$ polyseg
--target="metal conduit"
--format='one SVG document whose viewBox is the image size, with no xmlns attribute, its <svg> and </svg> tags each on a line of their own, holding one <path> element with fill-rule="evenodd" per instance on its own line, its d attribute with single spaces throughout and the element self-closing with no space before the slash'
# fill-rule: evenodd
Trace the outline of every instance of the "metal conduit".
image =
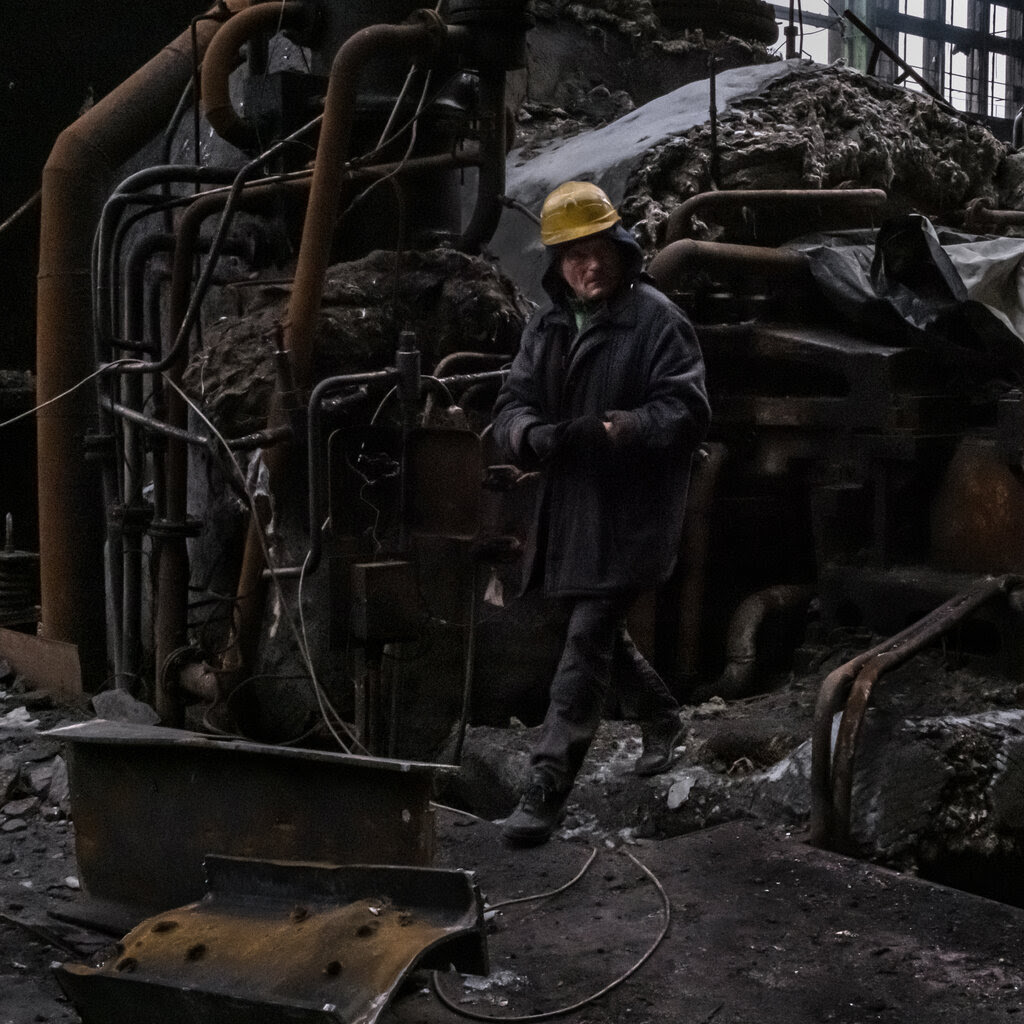
<svg viewBox="0 0 1024 1024">
<path fill-rule="evenodd" d="M 504 193 L 506 168 L 505 71 L 484 70 L 480 75 L 480 102 L 483 113 L 481 121 L 481 143 L 482 159 L 478 175 L 477 196 L 472 216 L 458 243 L 458 248 L 475 255 L 492 236 L 498 225 L 503 206 L 499 198 Z"/>
<path fill-rule="evenodd" d="M 176 340 L 160 362 L 171 385 L 166 394 L 166 422 L 174 431 L 169 438 L 165 459 L 166 512 L 164 520 L 153 525 L 160 535 L 156 564 L 155 662 L 158 680 L 162 677 L 167 659 L 186 643 L 190 573 L 187 543 L 189 529 L 187 502 L 188 446 L 178 432 L 188 433 L 188 406 L 179 391 L 187 358 L 191 329 L 187 329 L 189 308 L 195 305 L 191 290 L 193 261 L 198 250 L 202 224 L 211 216 L 221 212 L 234 192 L 217 192 L 198 197 L 185 212 L 179 224 L 174 254 L 170 295 L 169 327 Z M 235 197 L 235 208 L 258 209 L 276 197 L 279 188 L 270 185 L 244 191 Z M 166 695 L 164 688 L 157 685 L 157 711 L 164 720 L 174 720 L 175 708 L 161 697 Z M 220 253 L 212 248 L 208 259 L 215 262 Z"/>
<path fill-rule="evenodd" d="M 187 590 L 190 573 L 184 532 L 187 519 L 187 409 L 180 395 L 172 387 L 167 396 L 168 447 L 164 457 L 166 506 L 164 526 L 174 535 L 163 538 L 157 562 L 158 602 L 156 612 L 156 654 L 158 667 L 163 664 L 163 659 L 184 644 L 187 625 Z M 177 338 L 172 348 L 146 370 L 166 369 L 174 383 L 179 384 L 187 354 L 189 332 L 181 330 L 188 320 L 192 263 L 199 240 L 200 225 L 209 217 L 222 210 L 234 193 L 220 190 L 199 196 L 190 206 L 181 220 L 172 276 L 170 325 Z M 344 173 L 347 181 L 375 180 L 394 173 L 410 176 L 446 168 L 476 164 L 481 159 L 479 147 L 472 147 L 457 157 L 447 154 L 413 159 L 402 164 L 394 163 L 368 166 Z M 285 187 L 306 190 L 310 185 L 309 179 L 299 178 L 280 183 L 270 182 L 248 186 L 234 200 L 247 208 L 259 208 Z M 262 435 L 278 443 L 288 432 L 287 425 L 277 424 Z M 156 710 L 173 718 L 173 707 L 168 704 Z"/>
</svg>

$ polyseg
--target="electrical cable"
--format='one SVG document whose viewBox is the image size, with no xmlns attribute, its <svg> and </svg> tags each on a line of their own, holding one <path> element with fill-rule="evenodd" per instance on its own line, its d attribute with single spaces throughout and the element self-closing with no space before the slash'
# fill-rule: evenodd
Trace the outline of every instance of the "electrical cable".
<svg viewBox="0 0 1024 1024">
<path fill-rule="evenodd" d="M 642 967 L 658 948 L 668 932 L 671 921 L 671 902 L 661 883 L 649 868 L 627 851 L 620 851 L 626 856 L 650 879 L 661 897 L 664 918 L 661 930 L 649 948 L 629 969 L 598 991 L 571 1005 L 540 1013 L 523 1015 L 499 1016 L 478 1013 L 457 1004 L 442 991 L 439 982 L 440 972 L 434 971 L 432 978 L 435 995 L 446 1008 L 460 1016 L 474 1020 L 497 1024 L 504 1022 L 515 1022 L 519 1024 L 553 1019 L 576 1011 L 594 1002 L 622 984 Z"/>
<path fill-rule="evenodd" d="M 301 633 L 302 650 L 314 684 L 314 691 L 323 720 L 331 734 L 344 749 L 348 750 L 347 745 L 340 739 L 331 725 L 327 712 L 329 708 L 335 719 L 339 722 L 362 753 L 369 753 L 352 730 L 344 722 L 339 713 L 333 706 L 312 671 L 311 659 L 308 654 L 309 646 L 302 599 L 306 569 L 309 559 L 308 550 L 300 571 L 298 586 L 298 611 Z M 327 525 L 329 519 L 324 521 L 321 531 Z"/>
<path fill-rule="evenodd" d="M 135 359 L 123 359 L 106 364 L 62 392 L 39 404 L 14 416 L 7 420 L 0 422 L 0 430 L 30 416 L 70 395 L 83 386 L 120 364 L 135 363 Z"/>
<path fill-rule="evenodd" d="M 42 189 L 39 189 L 1 223 L 0 224 L 0 233 L 8 229 L 22 216 L 41 203 L 42 193 Z"/>
<path fill-rule="evenodd" d="M 580 870 L 571 880 L 555 889 L 542 893 L 509 899 L 492 904 L 486 904 L 485 909 L 492 911 L 515 905 L 537 901 L 555 896 L 567 890 L 579 881 L 587 873 L 598 853 L 598 849 L 593 848 L 589 857 Z"/>
<path fill-rule="evenodd" d="M 463 816 L 481 823 L 491 824 L 491 822 L 469 811 L 434 801 L 430 801 L 430 806 L 434 808 Z"/>
<path fill-rule="evenodd" d="M 347 754 L 352 752 L 347 742 L 343 740 L 331 723 L 323 708 L 330 705 L 321 689 L 304 634 L 300 632 L 293 615 L 288 610 L 288 604 L 270 554 L 269 544 L 261 523 L 254 499 L 247 487 L 246 492 L 265 563 L 268 567 L 281 605 L 285 611 L 284 618 L 294 638 L 300 655 L 314 689 L 327 727 L 338 744 Z M 244 475 L 225 439 L 210 420 L 196 404 L 166 373 L 164 379 L 207 426 L 213 436 L 221 443 L 242 479 Z M 331 707 L 338 718 L 338 722 L 353 744 L 365 750 L 352 730 Z M 300 599 L 298 612 L 301 620 L 302 610 Z M 300 571 L 300 597 L 302 575 Z"/>
</svg>

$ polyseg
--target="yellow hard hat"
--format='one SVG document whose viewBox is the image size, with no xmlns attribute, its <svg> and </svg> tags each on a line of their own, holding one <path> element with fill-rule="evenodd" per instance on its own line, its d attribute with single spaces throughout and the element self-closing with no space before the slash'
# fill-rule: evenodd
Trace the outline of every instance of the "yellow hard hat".
<svg viewBox="0 0 1024 1024">
<path fill-rule="evenodd" d="M 549 194 L 544 203 L 540 214 L 541 240 L 545 246 L 558 245 L 604 231 L 621 220 L 620 216 L 603 190 L 590 182 L 570 181 L 564 183 Z"/>
</svg>

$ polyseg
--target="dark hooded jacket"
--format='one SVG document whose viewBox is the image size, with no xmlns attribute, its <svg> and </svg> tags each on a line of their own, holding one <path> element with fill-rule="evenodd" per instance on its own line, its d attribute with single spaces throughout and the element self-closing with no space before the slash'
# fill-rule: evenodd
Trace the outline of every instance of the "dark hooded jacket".
<svg viewBox="0 0 1024 1024">
<path fill-rule="evenodd" d="M 597 309 L 578 332 L 568 287 L 560 274 L 556 252 L 542 282 L 552 302 L 537 312 L 525 329 L 518 353 L 495 404 L 494 438 L 507 457 L 524 469 L 540 469 L 542 478 L 533 526 L 525 554 L 524 588 L 541 583 L 550 596 L 594 596 L 653 587 L 668 579 L 676 562 L 693 451 L 705 435 L 709 420 L 702 355 L 688 317 L 641 273 L 642 252 L 632 237 L 619 223 L 606 234 L 622 248 L 625 273 L 622 287 Z M 600 430 L 584 448 L 564 449 L 567 425 L 586 419 L 587 424 L 611 419 L 617 427 L 611 438 Z"/>
</svg>

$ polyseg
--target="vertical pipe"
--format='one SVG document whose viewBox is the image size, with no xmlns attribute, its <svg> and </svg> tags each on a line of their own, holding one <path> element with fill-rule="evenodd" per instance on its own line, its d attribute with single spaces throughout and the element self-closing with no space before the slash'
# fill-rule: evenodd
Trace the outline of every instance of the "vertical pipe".
<svg viewBox="0 0 1024 1024">
<path fill-rule="evenodd" d="M 115 684 L 120 689 L 133 689 L 141 678 L 143 553 L 142 548 L 146 506 L 143 498 L 146 458 L 143 428 L 138 424 L 125 420 L 124 427 L 123 498 L 124 516 L 121 525 L 122 587 L 120 651 L 115 651 Z M 145 335 L 145 274 L 152 255 L 169 251 L 173 243 L 167 234 L 148 235 L 131 250 L 125 266 L 125 285 L 124 328 L 127 339 L 142 339 Z M 144 381 L 140 374 L 125 376 L 121 383 L 121 401 L 129 408 L 141 412 L 144 406 Z"/>
<path fill-rule="evenodd" d="M 90 256 L 94 229 L 118 168 L 161 130 L 193 72 L 191 30 L 184 32 L 145 65 L 60 134 L 43 170 L 37 322 L 38 467 L 41 571 L 41 635 L 77 645 L 86 687 L 95 690 L 107 675 L 106 630 L 102 592 L 104 535 L 102 511 L 96 473 L 83 458 L 83 439 L 95 423 L 95 402 L 89 390 L 75 387 L 93 372 L 92 346 L 82 342 L 91 332 Z M 205 50 L 218 24 L 202 21 L 195 32 L 200 53 Z M 244 0 L 228 0 L 227 14 L 246 4 Z"/>
<path fill-rule="evenodd" d="M 394 54 L 414 59 L 432 53 L 440 44 L 444 31 L 442 24 L 423 11 L 424 20 L 404 25 L 375 25 L 357 32 L 340 48 L 333 62 L 294 281 L 285 322 L 285 346 L 291 357 L 295 382 L 300 389 L 308 384 L 315 327 L 340 205 L 343 179 L 355 117 L 357 93 L 361 71 L 372 59 Z M 251 521 L 238 586 L 238 657 L 243 670 L 254 663 L 264 598 L 262 575 L 265 564 L 256 521 Z M 264 453 L 271 484 L 283 469 L 288 454 L 279 447 Z M 271 411 L 269 426 L 276 427 L 282 415 L 279 406 Z"/>
</svg>

